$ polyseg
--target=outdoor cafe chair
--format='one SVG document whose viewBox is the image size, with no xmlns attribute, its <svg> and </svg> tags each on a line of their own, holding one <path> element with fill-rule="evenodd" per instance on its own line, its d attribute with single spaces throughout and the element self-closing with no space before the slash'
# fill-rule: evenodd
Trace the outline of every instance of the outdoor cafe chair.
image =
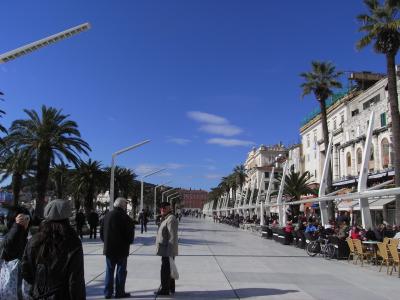
<svg viewBox="0 0 400 300">
<path fill-rule="evenodd" d="M 379 271 L 380 273 L 384 263 L 387 267 L 387 274 L 389 274 L 389 265 L 391 261 L 391 259 L 389 256 L 388 250 L 387 248 L 387 244 L 381 242 L 377 244 L 378 248 L 377 255 L 382 258 L 381 266 L 380 267 Z"/>
<path fill-rule="evenodd" d="M 357 254 L 354 246 L 353 241 L 352 239 L 348 237 L 347 239 L 346 237 L 346 241 L 350 250 L 348 258 L 348 262 L 350 262 L 350 258 L 352 255 L 352 258 L 355 263 L 356 265 L 357 261 L 357 260 L 354 261 L 354 257 L 358 255 Z"/>
<path fill-rule="evenodd" d="M 356 262 L 359 258 L 361 261 L 361 266 L 363 266 L 364 259 L 372 258 L 374 255 L 374 253 L 363 248 L 362 243 L 361 245 L 361 240 L 355 239 L 353 241 L 357 255 L 357 259 Z"/>
<path fill-rule="evenodd" d="M 396 266 L 397 266 L 398 272 L 398 277 L 400 277 L 400 262 L 398 250 L 398 245 L 399 241 L 397 240 L 393 240 L 388 246 L 390 252 L 392 257 L 392 263 L 393 261 L 392 267 L 390 273 L 391 276 L 393 272 L 393 269 L 396 270 Z"/>
</svg>

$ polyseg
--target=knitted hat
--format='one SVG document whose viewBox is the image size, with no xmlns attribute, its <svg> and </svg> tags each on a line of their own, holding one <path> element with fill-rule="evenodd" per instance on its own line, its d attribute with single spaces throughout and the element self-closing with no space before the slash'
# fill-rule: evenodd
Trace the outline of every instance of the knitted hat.
<svg viewBox="0 0 400 300">
<path fill-rule="evenodd" d="M 61 199 L 57 199 L 53 200 L 47 204 L 44 210 L 44 218 L 49 221 L 57 221 L 67 219 L 72 215 L 72 211 L 69 202 Z"/>
</svg>

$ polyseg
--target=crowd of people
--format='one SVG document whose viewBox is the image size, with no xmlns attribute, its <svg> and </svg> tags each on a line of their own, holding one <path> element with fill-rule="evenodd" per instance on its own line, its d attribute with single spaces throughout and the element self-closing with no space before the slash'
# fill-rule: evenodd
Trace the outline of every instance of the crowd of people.
<svg viewBox="0 0 400 300">
<path fill-rule="evenodd" d="M 97 239 L 97 228 L 100 224 L 100 239 L 104 242 L 103 253 L 106 258 L 106 267 L 104 287 L 104 297 L 108 299 L 113 297 L 118 298 L 126 298 L 132 296 L 124 290 L 127 276 L 127 260 L 129 256 L 129 249 L 134 240 L 135 234 L 135 224 L 133 220 L 127 213 L 127 200 L 123 198 L 117 198 L 114 203 L 114 209 L 99 217 L 98 213 L 92 210 L 85 214 L 80 209 L 73 219 L 70 202 L 59 199 L 49 202 L 44 209 L 44 218 L 40 224 L 37 233 L 31 235 L 29 230 L 31 218 L 28 210 L 20 206 L 10 207 L 6 220 L 7 231 L 0 245 L 0 299 L 46 299 L 50 300 L 65 299 L 86 299 L 86 294 L 84 274 L 84 257 L 82 243 L 83 227 L 87 220 L 89 227 L 89 237 Z M 178 220 L 168 202 L 162 202 L 160 210 L 160 219 L 156 242 L 156 255 L 161 256 L 161 286 L 155 291 L 155 295 L 168 295 L 175 292 L 175 283 L 171 269 L 175 270 L 174 259 L 178 254 Z M 148 217 L 143 210 L 139 216 L 142 232 L 147 230 Z M 14 268 L 8 268 L 11 264 L 18 267 L 18 272 L 14 272 Z M 71 224 L 70 219 L 74 220 L 76 228 Z"/>
<path fill-rule="evenodd" d="M 272 214 L 268 216 L 264 213 L 264 230 L 268 233 L 264 236 L 268 238 L 273 238 L 273 232 L 285 238 L 279 240 L 284 244 L 289 245 L 294 245 L 304 249 L 309 241 L 315 240 L 320 237 L 328 239 L 332 243 L 338 246 L 337 258 L 347 258 L 349 254 L 349 249 L 345 238 L 358 239 L 364 241 L 383 241 L 384 238 L 395 238 L 400 239 L 400 226 L 394 226 L 390 225 L 385 221 L 373 228 L 363 228 L 358 224 L 351 224 L 351 219 L 347 211 L 338 214 L 336 218 L 329 221 L 329 224 L 322 226 L 318 216 L 314 214 L 307 216 L 303 213 L 293 216 L 288 216 L 288 220 L 284 226 L 280 228 L 278 214 Z M 260 219 L 256 214 L 244 216 L 237 213 L 224 216 L 213 214 L 213 221 L 219 223 L 224 223 L 232 226 L 239 227 L 245 224 L 249 224 L 260 225 Z"/>
</svg>

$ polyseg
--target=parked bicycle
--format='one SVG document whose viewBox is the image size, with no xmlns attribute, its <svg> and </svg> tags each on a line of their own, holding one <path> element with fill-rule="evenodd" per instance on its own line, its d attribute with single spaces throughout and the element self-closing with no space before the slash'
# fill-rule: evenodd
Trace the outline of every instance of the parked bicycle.
<svg viewBox="0 0 400 300">
<path fill-rule="evenodd" d="M 310 242 L 307 246 L 306 249 L 307 254 L 312 257 L 316 256 L 318 254 L 322 255 L 325 259 L 330 259 L 334 258 L 337 254 L 337 252 L 338 246 L 330 242 L 329 238 L 318 237 L 318 239 Z"/>
</svg>

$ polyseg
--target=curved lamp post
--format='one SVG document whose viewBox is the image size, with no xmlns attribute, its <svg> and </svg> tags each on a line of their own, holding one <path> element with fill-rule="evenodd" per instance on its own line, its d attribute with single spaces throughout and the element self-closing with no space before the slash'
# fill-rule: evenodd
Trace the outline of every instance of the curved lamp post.
<svg viewBox="0 0 400 300">
<path fill-rule="evenodd" d="M 171 180 L 169 181 L 168 181 L 162 184 L 155 186 L 154 191 L 154 209 L 153 207 L 154 213 L 154 217 L 156 216 L 157 212 L 157 205 L 156 196 L 157 188 L 163 186 L 172 182 L 172 180 Z"/>
<path fill-rule="evenodd" d="M 144 175 L 141 178 L 141 198 L 140 207 L 140 211 L 142 211 L 143 207 L 143 197 L 144 183 L 143 179 L 148 177 L 154 175 L 163 171 L 167 169 L 166 168 L 162 168 L 162 169 L 157 170 Z"/>
<path fill-rule="evenodd" d="M 114 182 L 115 164 L 115 160 L 117 156 L 121 154 L 139 147 L 149 142 L 150 142 L 150 140 L 146 140 L 139 143 L 120 150 L 112 154 L 111 169 L 110 189 L 110 208 L 109 206 L 110 212 L 113 208 L 114 198 Z"/>
</svg>

